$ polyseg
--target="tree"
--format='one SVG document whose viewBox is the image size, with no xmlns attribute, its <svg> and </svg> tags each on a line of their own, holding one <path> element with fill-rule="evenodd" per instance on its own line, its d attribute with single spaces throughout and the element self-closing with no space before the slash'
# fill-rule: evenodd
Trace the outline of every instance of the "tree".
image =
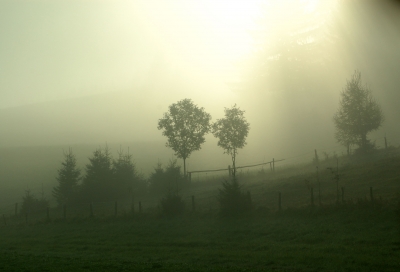
<svg viewBox="0 0 400 272">
<path fill-rule="evenodd" d="M 136 170 L 135 165 L 132 160 L 132 155 L 128 153 L 124 153 L 121 149 L 118 154 L 118 159 L 113 161 L 113 168 L 114 182 L 112 190 L 110 193 L 117 199 L 127 197 L 129 193 L 137 192 L 143 190 L 141 185 L 141 178 L 138 174 Z"/>
<path fill-rule="evenodd" d="M 182 158 L 184 163 L 184 175 L 186 178 L 186 159 L 190 156 L 193 151 L 200 150 L 202 145 L 205 141 L 204 135 L 209 132 L 211 116 L 203 110 L 205 108 L 200 108 L 193 104 L 193 102 L 189 99 L 184 99 L 169 106 L 169 111 L 164 114 L 163 118 L 159 119 L 158 126 L 158 130 L 163 130 L 162 134 L 168 138 L 166 146 L 171 148 L 175 151 L 175 155 L 179 158 Z"/>
<path fill-rule="evenodd" d="M 64 152 L 64 160 L 61 167 L 58 171 L 58 175 L 56 178 L 58 182 L 58 186 L 54 187 L 52 193 L 56 200 L 59 206 L 70 203 L 75 202 L 78 191 L 78 184 L 81 179 L 81 171 L 77 168 L 76 163 L 76 158 L 73 153 L 71 148 L 69 148 L 68 152 Z"/>
<path fill-rule="evenodd" d="M 336 128 L 336 132 L 335 136 L 338 142 L 349 148 L 349 145 L 353 144 L 357 144 L 360 150 L 366 151 L 371 145 L 367 138 L 367 134 L 372 131 L 377 130 L 382 124 L 384 117 L 381 108 L 372 96 L 370 89 L 366 86 L 363 86 L 361 82 L 361 74 L 359 71 L 355 71 L 351 79 L 347 81 L 347 85 L 341 94 L 340 105 L 338 110 L 334 116 L 334 123 Z"/>
<path fill-rule="evenodd" d="M 217 120 L 212 126 L 212 132 L 215 137 L 218 138 L 218 146 L 222 147 L 225 151 L 224 153 L 231 155 L 232 159 L 233 167 L 233 175 L 235 178 L 236 172 L 236 156 L 238 153 L 238 149 L 242 148 L 246 145 L 246 141 L 245 141 L 249 131 L 249 124 L 246 120 L 244 116 L 244 111 L 240 110 L 235 104 L 232 108 L 225 108 L 225 118 Z"/>
<path fill-rule="evenodd" d="M 100 201 L 115 200 L 114 196 L 109 192 L 113 192 L 114 185 L 113 183 L 114 179 L 112 164 L 112 158 L 109 150 L 107 145 L 103 151 L 100 147 L 94 151 L 93 156 L 89 159 L 90 163 L 86 165 L 86 174 L 83 180 L 82 187 L 82 197 L 90 201 Z"/>
<path fill-rule="evenodd" d="M 23 196 L 23 199 L 21 208 L 20 212 L 23 214 L 35 213 L 44 212 L 49 206 L 49 201 L 47 200 L 43 197 L 40 199 L 36 198 L 32 193 L 31 195 L 31 191 L 29 189 L 25 191 L 25 196 Z"/>
<path fill-rule="evenodd" d="M 149 178 L 149 188 L 151 193 L 158 194 L 162 194 L 166 193 L 169 195 L 178 194 L 182 188 L 184 184 L 184 178 L 181 173 L 181 167 L 178 165 L 176 160 L 170 160 L 170 161 L 166 168 L 163 168 L 161 163 L 158 163 L 157 166 L 151 174 Z"/>
</svg>

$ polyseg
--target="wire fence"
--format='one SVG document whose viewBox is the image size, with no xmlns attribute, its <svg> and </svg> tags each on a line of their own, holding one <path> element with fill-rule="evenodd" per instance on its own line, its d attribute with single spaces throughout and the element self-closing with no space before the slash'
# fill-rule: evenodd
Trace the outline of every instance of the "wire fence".
<svg viewBox="0 0 400 272">
<path fill-rule="evenodd" d="M 367 185 L 353 184 L 346 182 L 346 176 L 339 181 L 335 182 L 334 176 L 328 171 L 321 172 L 317 183 L 316 173 L 306 169 L 303 174 L 304 178 L 297 180 L 289 180 L 292 175 L 298 177 L 299 170 L 304 168 L 296 169 L 296 164 L 288 162 L 307 157 L 309 164 L 316 157 L 316 152 L 312 151 L 283 159 L 274 161 L 257 163 L 250 165 L 238 167 L 237 176 L 242 182 L 242 188 L 250 193 L 254 209 L 276 211 L 287 208 L 314 205 L 323 205 L 339 203 L 357 203 L 368 202 L 381 203 L 385 202 L 395 206 L 396 197 L 395 193 L 400 191 L 400 176 L 398 183 L 376 183 Z M 143 196 L 115 201 L 97 202 L 84 202 L 56 208 L 46 207 L 39 209 L 22 212 L 22 202 L 5 204 L 0 206 L 0 214 L 3 220 L 3 225 L 20 224 L 28 224 L 32 222 L 51 220 L 64 220 L 76 218 L 85 218 L 94 217 L 101 218 L 130 216 L 140 214 L 156 214 L 162 211 L 161 202 L 162 196 L 156 196 L 148 194 Z M 192 171 L 192 181 L 190 186 L 181 192 L 186 212 L 209 213 L 217 213 L 219 209 L 218 196 L 218 190 L 221 186 L 221 181 L 229 179 L 229 169 L 216 169 L 219 171 Z M 334 147 L 324 151 L 327 155 L 319 160 L 329 164 L 336 155 L 338 150 Z M 389 154 L 394 157 L 400 156 L 399 148 Z M 272 169 L 272 163 L 277 163 L 276 169 Z M 381 153 L 385 156 L 390 153 Z M 345 161 L 345 156 L 340 158 Z"/>
</svg>

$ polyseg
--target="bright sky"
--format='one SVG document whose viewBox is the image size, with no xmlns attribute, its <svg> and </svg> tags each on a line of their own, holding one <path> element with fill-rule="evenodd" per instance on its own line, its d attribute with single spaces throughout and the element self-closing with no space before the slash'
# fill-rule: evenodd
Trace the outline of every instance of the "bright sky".
<svg viewBox="0 0 400 272">
<path fill-rule="evenodd" d="M 131 90 L 146 83 L 149 71 L 162 57 L 166 69 L 190 81 L 208 82 L 205 86 L 214 86 L 220 94 L 225 96 L 229 91 L 224 83 L 236 76 L 235 63 L 252 51 L 252 41 L 249 31 L 255 27 L 257 18 L 260 14 L 260 1 L 255 0 L 237 1 L 152 0 L 140 1 L 101 1 L 87 0 L 51 1 L 6 1 L 0 2 L 0 108 L 50 100 L 54 100 L 112 91 Z M 208 90 L 215 94 L 215 90 Z"/>
</svg>

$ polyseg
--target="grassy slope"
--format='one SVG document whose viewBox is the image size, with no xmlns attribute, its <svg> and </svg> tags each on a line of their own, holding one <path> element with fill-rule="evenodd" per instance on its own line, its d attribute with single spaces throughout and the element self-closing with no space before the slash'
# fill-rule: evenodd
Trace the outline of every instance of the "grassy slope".
<svg viewBox="0 0 400 272">
<path fill-rule="evenodd" d="M 18 271 L 24 268 L 30 271 L 48 269 L 52 271 L 57 269 L 64 270 L 114 270 L 127 271 L 134 268 L 146 271 L 156 268 L 162 271 L 184 271 L 193 270 L 226 271 L 251 269 L 253 271 L 262 271 L 266 269 L 284 271 L 336 271 L 342 269 L 348 271 L 395 271 L 400 268 L 400 258 L 398 228 L 393 211 L 371 209 L 365 206 L 359 209 L 319 210 L 312 213 L 308 210 L 288 211 L 278 215 L 258 215 L 250 218 L 225 220 L 213 218 L 202 218 L 195 216 L 172 220 L 144 218 L 96 221 L 85 220 L 78 222 L 57 222 L 27 226 L 3 227 L 0 242 L 3 249 L 0 255 L 0 269 Z"/>
<path fill-rule="evenodd" d="M 324 207 L 312 209 L 308 207 L 310 196 L 303 179 L 309 179 L 316 187 L 314 167 L 308 165 L 279 171 L 274 175 L 266 173 L 242 175 L 242 182 L 245 188 L 251 191 L 256 207 L 260 207 L 252 217 L 228 220 L 219 219 L 205 209 L 213 197 L 220 183 L 213 181 L 207 184 L 196 184 L 186 194 L 196 193 L 200 213 L 171 220 L 162 219 L 145 214 L 141 217 L 130 217 L 83 219 L 55 220 L 50 223 L 10 224 L 0 226 L 0 271 L 70 271 L 111 271 L 263 271 L 267 270 L 290 271 L 400 271 L 400 234 L 399 219 L 393 208 L 396 193 L 399 189 L 400 156 L 384 156 L 379 159 L 347 162 L 340 158 L 341 186 L 345 186 L 347 199 L 363 198 L 355 204 L 348 203 L 342 206 L 326 205 L 335 201 L 336 186 L 333 182 L 331 173 L 325 169 L 335 161 L 322 162 L 320 175 Z M 284 207 L 303 207 L 299 209 L 284 209 L 283 213 L 268 212 L 267 209 L 276 210 L 276 194 L 278 190 L 282 192 Z M 382 195 L 385 200 L 376 202 L 374 207 L 365 199 L 372 185 L 377 196 Z"/>
</svg>

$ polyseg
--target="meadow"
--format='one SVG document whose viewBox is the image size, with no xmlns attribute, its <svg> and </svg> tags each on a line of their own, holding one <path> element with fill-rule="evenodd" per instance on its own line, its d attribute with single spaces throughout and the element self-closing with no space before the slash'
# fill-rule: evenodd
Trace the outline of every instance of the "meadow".
<svg viewBox="0 0 400 272">
<path fill-rule="evenodd" d="M 335 157 L 321 162 L 319 176 L 322 202 L 319 206 L 315 168 L 311 163 L 278 169 L 273 173 L 266 171 L 243 172 L 238 174 L 244 190 L 251 192 L 254 208 L 252 213 L 241 217 L 223 218 L 219 216 L 215 195 L 221 183 L 217 180 L 194 183 L 182 193 L 188 201 L 191 195 L 196 195 L 196 210 L 192 212 L 189 200 L 185 215 L 172 218 L 164 217 L 150 201 L 143 200 L 143 211 L 132 214 L 121 210 L 116 216 L 111 212 L 88 217 L 88 211 L 79 217 L 69 213 L 65 220 L 60 211 L 52 210 L 49 221 L 43 213 L 27 221 L 22 217 L 6 216 L 0 227 L 0 271 L 301 271 L 400 271 L 400 217 L 398 205 L 400 184 L 400 157 L 396 151 L 388 155 L 383 153 L 373 158 L 348 161 L 340 156 L 340 173 L 339 186 L 345 188 L 345 198 L 336 203 L 337 186 L 328 167 L 336 163 Z M 310 187 L 314 188 L 314 205 L 310 205 Z M 282 193 L 282 208 L 278 208 L 277 192 Z M 374 195 L 371 200 L 370 190 L 372 186 Z"/>
</svg>

